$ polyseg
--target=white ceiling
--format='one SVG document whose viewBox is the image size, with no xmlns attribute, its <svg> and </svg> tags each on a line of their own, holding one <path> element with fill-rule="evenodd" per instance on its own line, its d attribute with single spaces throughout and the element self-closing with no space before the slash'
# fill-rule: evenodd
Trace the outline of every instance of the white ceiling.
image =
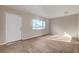
<svg viewBox="0 0 79 59">
<path fill-rule="evenodd" d="M 8 7 L 13 8 L 27 12 L 29 12 L 43 17 L 48 18 L 52 18 L 59 17 L 63 16 L 70 15 L 74 14 L 79 13 L 79 5 L 12 5 L 10 6 L 10 5 L 6 7 Z"/>
</svg>

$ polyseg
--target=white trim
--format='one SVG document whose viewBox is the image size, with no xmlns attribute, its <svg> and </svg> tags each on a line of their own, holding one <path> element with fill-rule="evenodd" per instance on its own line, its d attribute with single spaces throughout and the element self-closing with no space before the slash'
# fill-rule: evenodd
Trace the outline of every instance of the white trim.
<svg viewBox="0 0 79 59">
<path fill-rule="evenodd" d="M 0 45 L 3 45 L 8 43 L 6 42 L 2 43 L 0 43 Z"/>
</svg>

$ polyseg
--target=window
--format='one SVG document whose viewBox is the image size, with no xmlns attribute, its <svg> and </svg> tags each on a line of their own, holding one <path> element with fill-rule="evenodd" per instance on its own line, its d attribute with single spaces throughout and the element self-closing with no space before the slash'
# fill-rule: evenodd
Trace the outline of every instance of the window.
<svg viewBox="0 0 79 59">
<path fill-rule="evenodd" d="M 45 21 L 43 20 L 33 19 L 32 22 L 32 29 L 45 29 Z"/>
</svg>

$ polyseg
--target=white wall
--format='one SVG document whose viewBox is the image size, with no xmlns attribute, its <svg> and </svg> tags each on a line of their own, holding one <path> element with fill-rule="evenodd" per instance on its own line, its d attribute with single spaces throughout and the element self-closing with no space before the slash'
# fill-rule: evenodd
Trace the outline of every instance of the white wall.
<svg viewBox="0 0 79 59">
<path fill-rule="evenodd" d="M 38 17 L 33 15 L 27 14 L 28 15 L 24 15 L 23 18 L 23 23 L 22 21 L 23 26 L 22 29 L 23 33 L 22 37 L 23 35 L 22 39 L 26 39 L 38 36 L 46 34 L 48 34 L 48 20 L 43 18 L 42 19 L 46 21 L 46 29 L 42 30 L 33 30 L 32 27 L 32 20 L 35 19 L 41 19 Z"/>
<path fill-rule="evenodd" d="M 78 23 L 77 21 L 78 25 L 78 39 L 79 37 L 79 13 L 78 16 Z"/>
<path fill-rule="evenodd" d="M 62 35 L 65 33 L 63 32 L 65 32 L 69 34 L 73 37 L 78 37 L 78 15 L 69 15 L 71 16 L 67 16 L 53 19 L 50 20 L 51 24 L 50 23 L 51 26 L 50 33 L 55 35 L 59 35 L 57 34 Z"/>
<path fill-rule="evenodd" d="M 2 11 L 1 9 L 0 11 L 0 43 L 2 43 L 6 40 L 4 40 L 5 38 L 5 23 L 4 16 L 5 16 L 3 12 Z"/>
<path fill-rule="evenodd" d="M 4 44 L 5 40 L 5 29 L 6 31 L 5 26 L 5 16 L 1 6 L 0 7 L 0 43 L 1 45 Z"/>
<path fill-rule="evenodd" d="M 3 13 L 0 13 L 0 44 L 1 44 L 3 43 L 1 42 L 6 43 L 6 38 L 5 40 L 6 36 L 5 37 L 6 33 L 5 30 L 6 32 L 6 24 L 5 26 L 6 22 L 6 15 L 4 14 L 8 13 L 15 14 L 21 17 L 22 19 L 22 29 L 21 27 L 22 35 L 22 39 L 26 39 L 39 36 L 42 35 L 48 34 L 49 30 L 48 27 L 48 23 L 49 23 L 47 19 L 39 16 L 28 13 L 21 11 L 15 10 L 17 9 L 12 9 L 1 6 L 0 10 L 1 8 L 0 12 L 1 12 Z M 38 19 L 41 18 L 46 21 L 46 29 L 42 30 L 32 30 L 32 19 Z M 3 11 L 1 11 L 1 10 L 2 10 Z"/>
</svg>

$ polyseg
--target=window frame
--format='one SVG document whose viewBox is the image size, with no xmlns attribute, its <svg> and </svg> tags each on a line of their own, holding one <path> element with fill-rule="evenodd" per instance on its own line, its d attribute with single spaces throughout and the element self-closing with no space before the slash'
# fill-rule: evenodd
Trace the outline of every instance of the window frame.
<svg viewBox="0 0 79 59">
<path fill-rule="evenodd" d="M 37 19 L 33 19 L 32 22 L 32 29 L 35 30 L 42 30 L 46 29 L 46 21 L 45 20 Z M 39 22 L 39 21 L 43 23 L 40 24 L 42 24 L 40 28 L 38 28 L 38 25 L 37 27 L 34 23 L 33 25 L 34 21 Z M 35 26 L 35 27 L 34 28 L 34 26 Z"/>
</svg>

